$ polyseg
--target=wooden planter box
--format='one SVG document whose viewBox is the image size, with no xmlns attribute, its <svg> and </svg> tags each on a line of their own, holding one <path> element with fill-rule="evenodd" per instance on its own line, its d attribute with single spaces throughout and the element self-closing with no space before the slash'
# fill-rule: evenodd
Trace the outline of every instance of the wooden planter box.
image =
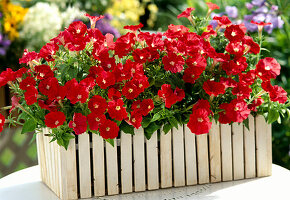
<svg viewBox="0 0 290 200">
<path fill-rule="evenodd" d="M 37 143 L 39 163 L 41 168 L 41 176 L 44 183 L 62 199 L 74 199 L 134 192 L 164 188 L 227 181 L 271 175 L 272 158 L 271 131 L 271 125 L 267 124 L 261 115 L 254 118 L 250 115 L 249 120 L 250 132 L 241 124 L 225 125 L 213 124 L 210 133 L 197 136 L 191 133 L 187 126 L 174 129 L 167 134 L 161 133 L 159 139 L 156 131 L 150 140 L 145 139 L 141 128 L 136 131 L 134 136 L 127 134 L 121 133 L 120 139 L 115 140 L 115 148 L 103 141 L 101 137 L 95 134 L 83 134 L 71 141 L 67 151 L 63 147 L 59 147 L 55 142 L 49 143 L 50 138 L 41 133 L 37 135 Z M 43 133 L 47 133 L 48 129 L 44 129 Z"/>
</svg>

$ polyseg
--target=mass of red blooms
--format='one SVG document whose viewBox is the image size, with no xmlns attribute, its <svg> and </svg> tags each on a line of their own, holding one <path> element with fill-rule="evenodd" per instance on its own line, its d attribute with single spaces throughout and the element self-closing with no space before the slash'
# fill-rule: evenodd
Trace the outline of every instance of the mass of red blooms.
<svg viewBox="0 0 290 200">
<path fill-rule="evenodd" d="M 112 34 L 103 35 L 94 25 L 96 21 L 102 19 L 87 15 L 92 22 L 92 27 L 88 28 L 82 21 L 76 21 L 54 38 L 41 49 L 39 53 L 25 51 L 19 62 L 27 65 L 30 69 L 23 68 L 15 72 L 8 68 L 0 74 L 0 87 L 7 84 L 15 89 L 15 98 L 18 97 L 24 112 L 26 106 L 36 109 L 42 109 L 44 123 L 39 126 L 46 126 L 50 128 L 68 127 L 77 135 L 90 131 L 97 131 L 105 139 L 112 139 L 117 137 L 119 132 L 119 125 L 124 122 L 137 128 L 141 127 L 144 118 L 152 117 L 157 112 L 166 110 L 189 114 L 187 127 L 195 134 L 209 133 L 215 115 L 220 123 L 244 122 L 251 112 L 256 112 L 258 107 L 264 103 L 264 99 L 270 98 L 271 101 L 283 104 L 287 101 L 287 94 L 284 89 L 279 86 L 272 86 L 270 82 L 280 74 L 280 64 L 273 58 L 266 57 L 251 65 L 248 60 L 249 54 L 259 54 L 261 47 L 247 34 L 244 25 L 235 25 L 225 16 L 213 18 L 218 22 L 218 27 L 214 30 L 212 26 L 205 27 L 203 33 L 199 35 L 184 26 L 171 24 L 164 33 L 157 33 L 141 32 L 142 24 L 125 27 L 129 32 L 114 41 Z M 177 17 L 191 18 L 194 8 L 188 8 Z M 222 37 L 226 44 L 218 49 L 211 41 Z M 254 85 L 259 85 L 264 92 L 257 96 L 257 91 L 252 89 Z M 0 114 L 0 132 L 6 119 Z M 214 4 L 208 3 L 209 10 L 220 9 Z M 216 34 L 219 30 L 223 35 Z"/>
</svg>

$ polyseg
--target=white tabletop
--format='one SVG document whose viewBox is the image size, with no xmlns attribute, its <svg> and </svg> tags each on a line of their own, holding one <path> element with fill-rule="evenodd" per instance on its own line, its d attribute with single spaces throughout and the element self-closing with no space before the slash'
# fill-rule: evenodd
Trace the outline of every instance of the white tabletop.
<svg viewBox="0 0 290 200">
<path fill-rule="evenodd" d="M 183 187 L 177 188 L 163 189 L 159 190 L 142 192 L 130 194 L 112 196 L 96 198 L 91 199 L 111 200 L 132 200 L 136 199 L 145 200 L 181 200 L 186 199 L 209 200 L 221 199 L 224 200 L 252 200 L 250 199 L 259 200 L 261 199 L 266 200 L 290 200 L 290 171 L 277 165 L 273 165 L 273 175 L 269 177 L 260 178 L 218 183 Z M 0 179 L 0 200 L 60 200 L 57 196 L 41 182 L 39 166 L 35 166 L 14 173 Z"/>
</svg>

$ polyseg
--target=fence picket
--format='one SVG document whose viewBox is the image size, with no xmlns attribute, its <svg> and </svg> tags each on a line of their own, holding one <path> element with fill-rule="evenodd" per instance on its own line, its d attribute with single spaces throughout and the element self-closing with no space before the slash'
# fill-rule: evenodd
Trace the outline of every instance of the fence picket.
<svg viewBox="0 0 290 200">
<path fill-rule="evenodd" d="M 233 156 L 233 179 L 235 180 L 244 179 L 244 153 L 243 149 L 244 145 L 243 138 L 243 126 L 242 124 L 234 123 L 232 125 L 232 138 Z"/>
<path fill-rule="evenodd" d="M 121 152 L 121 181 L 122 193 L 129 193 L 133 191 L 132 188 L 132 135 L 130 134 L 126 134 L 122 132 L 121 133 L 121 148 L 120 146 Z"/>
<path fill-rule="evenodd" d="M 254 117 L 251 115 L 249 115 L 249 131 L 245 126 L 244 129 L 244 147 L 245 153 L 244 151 L 245 159 L 245 178 L 254 178 L 256 175 L 256 168 L 255 149 L 255 123 Z"/>
<path fill-rule="evenodd" d="M 117 151 L 117 143 L 115 139 L 114 144 L 114 148 L 112 145 L 107 142 L 106 145 L 106 159 L 107 179 L 107 183 L 108 195 L 112 195 L 117 194 L 119 193 L 118 176 L 118 170 Z"/>
<path fill-rule="evenodd" d="M 222 181 L 229 181 L 233 179 L 233 174 L 232 155 L 232 139 L 231 134 L 232 136 L 231 129 L 231 125 L 226 124 L 222 124 L 220 125 L 221 131 L 221 152 L 222 170 Z"/>
<path fill-rule="evenodd" d="M 209 142 L 210 160 L 210 181 L 213 182 L 220 182 L 221 180 L 221 162 L 220 139 L 220 125 L 214 122 L 213 121 L 211 129 L 209 133 Z"/>
<path fill-rule="evenodd" d="M 160 138 L 160 159 L 161 177 L 161 188 L 165 188 L 172 187 L 172 135 L 170 130 L 166 135 L 163 131 L 161 131 Z"/>
<path fill-rule="evenodd" d="M 157 132 L 154 132 L 152 135 L 150 140 L 146 140 L 146 145 L 147 171 L 147 186 L 148 190 L 152 190 L 157 189 L 159 188 L 158 161 L 158 149 L 157 136 Z"/>
<path fill-rule="evenodd" d="M 208 134 L 201 134 L 203 135 L 198 135 L 196 136 L 197 146 L 197 156 L 198 174 L 198 183 L 200 184 L 209 183 L 209 168 L 208 149 Z"/>
</svg>

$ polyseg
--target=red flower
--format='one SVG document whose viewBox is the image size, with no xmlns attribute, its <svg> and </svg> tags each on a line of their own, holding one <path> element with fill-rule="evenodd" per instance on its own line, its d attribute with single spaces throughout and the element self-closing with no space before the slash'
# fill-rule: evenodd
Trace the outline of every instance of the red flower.
<svg viewBox="0 0 290 200">
<path fill-rule="evenodd" d="M 258 31 L 261 32 L 264 26 L 268 26 L 273 24 L 269 22 L 268 23 L 262 22 L 256 22 L 252 20 L 251 19 L 251 23 L 257 25 L 258 27 Z"/>
<path fill-rule="evenodd" d="M 240 83 L 244 84 L 251 85 L 255 82 L 256 78 L 256 74 L 255 70 L 251 70 L 246 73 L 243 73 L 239 74 L 239 79 Z"/>
<path fill-rule="evenodd" d="M 183 70 L 183 66 L 185 62 L 182 56 L 178 55 L 177 55 L 174 53 L 168 52 L 168 55 L 164 56 L 162 59 L 162 61 L 164 65 L 164 69 L 167 71 L 171 71 L 173 73 L 181 72 Z"/>
<path fill-rule="evenodd" d="M 267 57 L 266 58 L 259 60 L 258 64 L 256 66 L 256 72 L 259 77 L 264 81 L 270 80 L 272 78 L 276 78 L 280 73 L 281 66 L 280 65 L 276 60 L 275 58 Z"/>
<path fill-rule="evenodd" d="M 39 54 L 40 57 L 45 59 L 45 60 L 49 62 L 50 61 L 54 61 L 55 59 L 51 56 L 55 55 L 55 54 L 59 49 L 58 45 L 53 42 L 49 42 L 51 43 L 48 43 L 41 48 Z"/>
<path fill-rule="evenodd" d="M 237 82 L 231 78 L 229 78 L 221 77 L 220 79 L 220 83 L 224 84 L 225 85 L 225 89 L 235 87 L 237 86 Z"/>
<path fill-rule="evenodd" d="M 239 82 L 237 86 L 233 88 L 232 93 L 232 94 L 237 96 L 237 99 L 248 99 L 250 96 L 251 91 L 252 93 L 252 89 L 247 85 L 240 83 Z"/>
<path fill-rule="evenodd" d="M 258 43 L 257 45 L 257 43 L 253 41 L 252 37 L 245 35 L 242 41 L 243 45 L 244 44 L 246 51 L 246 52 L 250 53 L 257 54 L 260 52 L 260 47 Z"/>
<path fill-rule="evenodd" d="M 13 72 L 11 68 L 8 68 L 0 74 L 0 88 L 5 85 L 10 81 L 14 81 L 16 78 L 14 70 Z"/>
<path fill-rule="evenodd" d="M 193 8 L 189 7 L 191 8 L 186 8 L 186 10 L 182 12 L 182 13 L 177 16 L 178 19 L 182 17 L 183 17 L 187 18 L 191 16 L 191 12 L 195 10 L 195 8 Z"/>
<path fill-rule="evenodd" d="M 192 109 L 193 111 L 202 108 L 200 109 L 205 109 L 207 111 L 208 115 L 212 114 L 212 112 L 210 108 L 210 104 L 209 101 L 202 99 L 199 100 L 194 104 Z"/>
<path fill-rule="evenodd" d="M 224 109 L 224 111 L 220 112 L 219 122 L 221 123 L 225 123 L 236 122 L 240 123 L 246 119 L 249 115 L 251 111 L 248 108 L 247 104 L 244 100 L 240 99 L 235 99 L 228 103 L 224 103 L 220 105 L 220 109 Z"/>
<path fill-rule="evenodd" d="M 76 135 L 79 135 L 87 131 L 87 120 L 86 116 L 85 116 L 80 113 L 74 113 L 73 120 L 74 121 L 70 121 L 69 126 L 69 127 L 73 129 Z"/>
<path fill-rule="evenodd" d="M 247 61 L 246 63 L 246 58 L 244 57 L 240 57 L 237 59 L 231 60 L 228 62 L 223 62 L 222 65 L 222 69 L 226 71 L 227 75 L 236 75 L 242 72 L 243 71 L 245 71 L 248 66 Z"/>
<path fill-rule="evenodd" d="M 131 117 L 130 120 L 126 120 L 127 123 L 133 126 L 137 129 L 141 127 L 141 123 L 143 118 L 142 117 L 141 113 L 137 112 L 138 111 L 134 111 L 131 113 Z"/>
<path fill-rule="evenodd" d="M 261 104 L 265 101 L 263 99 L 259 97 L 260 98 L 254 99 L 252 103 L 248 105 L 248 108 L 252 111 L 256 112 L 257 111 L 257 107 L 261 105 L 263 105 Z"/>
<path fill-rule="evenodd" d="M 213 26 L 212 25 L 208 25 L 206 31 L 203 32 L 201 36 L 202 38 L 207 39 L 211 36 L 215 36 L 218 34 L 213 30 Z"/>
<path fill-rule="evenodd" d="M 117 137 L 119 132 L 119 128 L 116 123 L 110 120 L 107 119 L 103 121 L 102 122 L 99 126 L 99 128 L 100 136 L 101 136 L 105 139 L 113 139 Z"/>
<path fill-rule="evenodd" d="M 129 30 L 130 30 L 134 32 L 135 32 L 143 27 L 143 24 L 141 23 L 138 25 L 127 25 L 122 28 Z"/>
<path fill-rule="evenodd" d="M 20 82 L 19 87 L 19 88 L 23 90 L 27 90 L 32 87 L 35 87 L 36 83 L 37 82 L 33 79 L 35 78 L 29 77 L 26 78 Z"/>
<path fill-rule="evenodd" d="M 48 96 L 49 95 L 55 91 L 56 91 L 57 87 L 59 84 L 58 85 L 58 81 L 55 77 L 51 77 L 47 79 L 45 79 L 41 81 L 40 82 L 38 86 L 39 91 L 44 95 Z"/>
<path fill-rule="evenodd" d="M 112 100 L 118 99 L 121 98 L 121 94 L 118 90 L 114 88 L 110 88 L 108 91 L 108 98 Z"/>
<path fill-rule="evenodd" d="M 96 22 L 105 17 L 103 15 L 97 16 L 92 16 L 86 13 L 84 15 L 89 18 L 92 30 L 93 28 L 94 30 Z"/>
<path fill-rule="evenodd" d="M 3 130 L 3 129 L 5 121 L 5 117 L 0 113 L 0 134 Z"/>
<path fill-rule="evenodd" d="M 88 103 L 88 107 L 90 110 L 90 111 L 99 115 L 103 114 L 106 110 L 108 106 L 106 101 L 107 100 L 102 97 L 98 95 L 93 96 L 91 99 L 90 99 Z"/>
<path fill-rule="evenodd" d="M 231 42 L 235 42 L 236 41 L 238 42 L 242 40 L 245 34 L 241 28 L 240 29 L 239 25 L 229 25 L 231 26 L 226 27 L 224 34 L 227 39 Z"/>
<path fill-rule="evenodd" d="M 46 115 L 45 116 L 45 125 L 50 128 L 57 128 L 59 126 L 64 125 L 62 124 L 66 121 L 66 117 L 64 113 L 62 112 L 59 111 L 55 112 L 51 112 Z"/>
<path fill-rule="evenodd" d="M 76 22 L 72 22 L 69 26 L 67 30 L 71 33 L 72 33 L 74 37 L 78 37 L 82 36 L 86 33 L 87 29 L 87 27 L 83 22 L 79 21 L 74 21 Z"/>
<path fill-rule="evenodd" d="M 176 96 L 171 88 L 171 85 L 167 84 L 163 84 L 161 87 L 161 90 L 158 91 L 158 96 L 165 101 L 165 107 L 169 108 L 174 104 L 177 102 L 177 96 Z"/>
<path fill-rule="evenodd" d="M 96 132 L 99 128 L 99 125 L 104 121 L 106 120 L 106 116 L 103 114 L 100 115 L 92 112 L 93 113 L 90 113 L 87 117 L 88 123 L 91 130 L 96 130 Z"/>
<path fill-rule="evenodd" d="M 149 115 L 148 114 L 149 112 L 154 109 L 154 103 L 152 99 L 144 99 L 141 104 L 141 110 L 140 110 L 143 116 Z M 135 102 L 132 103 L 134 104 Z M 132 106 L 133 109 L 133 104 Z"/>
<path fill-rule="evenodd" d="M 49 100 L 43 101 L 45 100 L 38 100 L 38 102 L 39 106 L 43 109 L 49 110 L 51 112 L 56 112 L 58 109 L 58 105 L 56 101 L 54 99 L 53 101 Z"/>
<path fill-rule="evenodd" d="M 123 95 L 128 99 L 132 99 L 136 98 L 139 94 L 138 87 L 139 86 L 135 85 L 133 81 L 128 81 L 130 82 L 127 82 L 124 86 L 122 90 L 122 95 Z"/>
<path fill-rule="evenodd" d="M 223 83 L 222 85 L 222 83 L 209 80 L 208 79 L 205 83 L 204 81 L 203 88 L 208 95 L 218 96 L 220 94 L 224 94 L 225 92 L 225 87 Z"/>
<path fill-rule="evenodd" d="M 124 101 L 123 103 L 122 99 L 117 99 L 119 100 L 115 100 L 108 102 L 108 112 L 111 118 L 113 118 L 119 121 L 121 121 L 126 118 L 128 114 L 125 107 L 123 107 L 124 105 Z"/>
<path fill-rule="evenodd" d="M 81 103 L 85 103 L 87 100 L 89 96 L 89 92 L 85 86 L 81 85 L 77 82 L 75 78 L 66 83 L 65 85 L 67 93 L 66 96 L 71 102 L 73 104 L 75 104 L 80 101 Z"/>
<path fill-rule="evenodd" d="M 28 104 L 26 105 L 31 105 L 37 102 L 37 98 L 38 92 L 36 88 L 34 87 L 30 87 L 24 94 L 26 103 Z"/>
<path fill-rule="evenodd" d="M 219 6 L 215 4 L 210 2 L 206 2 L 207 5 L 210 11 L 212 11 L 216 9 L 220 9 L 220 7 Z"/>
<path fill-rule="evenodd" d="M 191 132 L 197 135 L 208 133 L 211 127 L 212 123 L 209 118 L 208 115 L 208 113 L 206 109 L 198 108 L 200 109 L 194 110 L 193 109 L 192 115 L 191 113 L 189 121 L 187 125 Z"/>
<path fill-rule="evenodd" d="M 282 104 L 284 104 L 287 100 L 287 92 L 281 87 L 277 85 L 276 85 L 271 88 L 273 89 L 269 91 L 271 92 L 269 93 L 271 101 L 275 101 L 275 102 L 277 101 Z"/>
<path fill-rule="evenodd" d="M 41 80 L 44 79 L 51 77 L 54 77 L 54 74 L 50 67 L 51 66 L 45 65 L 37 65 L 39 66 L 35 66 L 35 71 L 37 75 L 37 79 Z"/>
<path fill-rule="evenodd" d="M 80 85 L 85 87 L 86 89 L 86 90 L 90 91 L 91 90 L 95 87 L 96 83 L 95 84 L 95 79 L 91 77 L 88 77 L 80 81 L 79 85 L 80 83 Z"/>
<path fill-rule="evenodd" d="M 225 28 L 230 25 L 232 24 L 232 23 L 227 16 L 223 15 L 225 16 L 220 17 L 216 16 L 212 17 L 214 18 L 212 19 L 217 21 L 219 26 L 224 29 Z"/>
<path fill-rule="evenodd" d="M 261 87 L 267 92 L 271 92 L 269 91 L 273 90 L 273 86 L 271 85 L 270 81 L 264 81 L 261 83 Z"/>
<path fill-rule="evenodd" d="M 23 74 L 25 74 L 28 70 L 25 68 L 23 67 L 21 68 L 15 72 L 15 77 L 18 78 L 22 78 Z"/>
<path fill-rule="evenodd" d="M 138 94 L 138 95 L 143 92 L 145 92 L 143 91 L 151 85 L 149 84 L 147 76 L 143 75 L 136 75 L 132 80 L 133 84 L 137 86 Z"/>
<path fill-rule="evenodd" d="M 113 72 L 102 71 L 98 73 L 98 78 L 97 76 L 96 81 L 97 85 L 103 89 L 105 89 L 110 86 L 115 84 L 115 76 Z"/>
<path fill-rule="evenodd" d="M 242 56 L 244 53 L 245 47 L 239 42 L 231 42 L 226 46 L 225 50 L 229 53 L 234 55 L 238 57 Z"/>
<path fill-rule="evenodd" d="M 21 98 L 16 96 L 15 94 L 11 99 L 11 102 L 12 106 L 10 110 L 9 111 L 10 114 L 14 109 L 20 105 L 19 102 Z"/>
<path fill-rule="evenodd" d="M 23 54 L 22 58 L 19 59 L 19 64 L 25 63 L 25 64 L 29 65 L 33 63 L 33 61 L 34 61 L 38 62 L 40 58 L 39 54 L 34 51 L 30 52 L 28 52 L 28 49 L 25 49 Z"/>
<path fill-rule="evenodd" d="M 185 93 L 183 89 L 179 89 L 177 86 L 176 89 L 174 91 L 174 95 L 176 96 L 176 100 L 178 101 L 182 101 L 185 97 Z"/>
</svg>

